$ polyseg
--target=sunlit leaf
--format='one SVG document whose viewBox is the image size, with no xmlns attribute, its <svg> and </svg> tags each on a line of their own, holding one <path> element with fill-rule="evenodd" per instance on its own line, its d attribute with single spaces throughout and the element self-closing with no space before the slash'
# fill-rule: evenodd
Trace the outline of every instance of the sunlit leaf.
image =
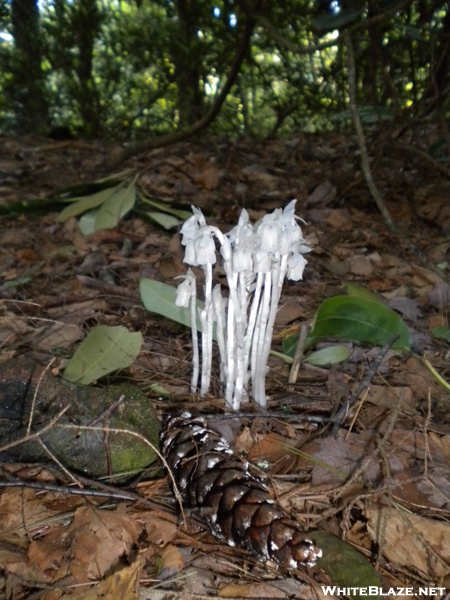
<svg viewBox="0 0 450 600">
<path fill-rule="evenodd" d="M 123 326 L 114 327 L 99 325 L 91 330 L 87 337 L 80 345 L 64 371 L 63 378 L 72 382 L 88 384 L 97 379 L 114 371 L 128 367 L 134 362 L 138 355 L 142 344 L 142 334 L 138 332 L 130 332 Z"/>
</svg>

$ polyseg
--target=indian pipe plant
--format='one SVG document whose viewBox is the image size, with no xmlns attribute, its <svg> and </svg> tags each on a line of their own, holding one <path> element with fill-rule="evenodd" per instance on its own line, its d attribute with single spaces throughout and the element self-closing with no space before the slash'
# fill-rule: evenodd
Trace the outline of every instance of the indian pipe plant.
<svg viewBox="0 0 450 600">
<path fill-rule="evenodd" d="M 267 407 L 265 380 L 274 324 L 283 283 L 286 278 L 296 281 L 302 279 L 305 266 L 307 262 L 303 255 L 311 250 L 304 239 L 295 212 L 296 200 L 292 200 L 284 209 L 278 208 L 252 225 L 246 210 L 242 210 L 238 223 L 228 234 L 224 234 L 216 227 L 208 225 L 202 211 L 192 206 L 193 214 L 181 228 L 182 243 L 185 248 L 184 262 L 189 265 L 202 267 L 205 279 L 203 308 L 197 312 L 195 275 L 190 267 L 177 289 L 176 305 L 190 309 L 193 350 L 193 372 L 190 391 L 196 392 L 201 371 L 200 395 L 204 396 L 209 390 L 211 375 L 213 331 L 215 326 L 220 355 L 220 380 L 224 387 L 226 403 L 237 412 L 251 380 L 251 392 L 254 400 L 262 408 Z M 223 297 L 221 285 L 212 286 L 213 265 L 217 262 L 217 245 L 229 287 L 228 297 Z M 200 365 L 197 330 L 197 317 L 200 321 L 201 337 L 201 370 Z"/>
</svg>

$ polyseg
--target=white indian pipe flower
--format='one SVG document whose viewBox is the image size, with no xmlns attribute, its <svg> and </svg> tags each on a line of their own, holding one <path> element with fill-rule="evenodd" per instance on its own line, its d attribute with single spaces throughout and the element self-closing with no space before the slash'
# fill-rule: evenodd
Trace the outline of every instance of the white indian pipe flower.
<svg viewBox="0 0 450 600">
<path fill-rule="evenodd" d="M 287 265 L 288 270 L 287 274 L 288 278 L 294 281 L 298 281 L 303 279 L 303 273 L 306 265 L 308 261 L 303 257 L 303 255 L 296 251 L 290 254 Z"/>
<path fill-rule="evenodd" d="M 210 232 L 206 231 L 203 233 L 201 230 L 197 235 L 194 243 L 197 265 L 205 265 L 209 264 L 212 265 L 216 263 L 216 250 L 215 245 Z"/>
<path fill-rule="evenodd" d="M 182 239 L 181 244 L 186 246 L 188 242 L 194 239 L 196 235 L 200 228 L 206 226 L 206 221 L 204 216 L 201 210 L 193 206 L 191 206 L 193 214 L 182 226 L 180 232 Z"/>
<path fill-rule="evenodd" d="M 202 373 L 201 396 L 208 391 L 210 378 L 212 350 L 212 322 L 216 321 L 216 333 L 221 359 L 221 380 L 225 386 L 225 397 L 227 404 L 235 410 L 239 410 L 241 398 L 245 393 L 245 387 L 251 376 L 253 396 L 256 402 L 262 407 L 266 406 L 265 379 L 274 323 L 283 282 L 286 277 L 296 281 L 302 279 L 305 266 L 307 262 L 303 255 L 311 250 L 304 240 L 295 211 L 296 200 L 292 200 L 284 209 L 276 209 L 252 226 L 247 211 L 243 209 L 237 225 L 226 236 L 216 227 L 208 226 L 202 212 L 194 207 L 192 215 L 181 228 L 182 243 L 186 248 L 184 262 L 203 267 L 205 275 L 205 303 L 200 315 L 202 334 Z M 216 286 L 212 292 L 212 267 L 216 262 L 216 239 L 218 243 L 229 290 L 228 304 L 225 311 L 226 301 L 221 301 L 221 286 Z M 191 302 L 191 318 L 195 324 L 195 281 L 191 270 L 192 279 L 186 278 L 177 291 L 177 305 L 188 306 Z M 198 351 L 196 359 L 198 365 Z"/>
<path fill-rule="evenodd" d="M 249 271 L 252 267 L 252 254 L 249 248 L 243 247 L 236 247 L 233 254 L 233 269 L 236 273 L 240 273 L 244 271 Z"/>
<path fill-rule="evenodd" d="M 275 252 L 279 251 L 279 242 L 280 232 L 278 224 L 275 222 L 262 222 L 260 226 L 257 231 L 257 234 L 260 240 L 260 246 L 261 250 L 268 252 Z"/>
<path fill-rule="evenodd" d="M 185 276 L 179 276 L 174 279 L 184 279 L 178 286 L 176 292 L 176 296 L 175 305 L 179 307 L 188 308 L 196 283 L 195 282 L 195 277 L 191 269 L 189 268 Z"/>
<path fill-rule="evenodd" d="M 271 270 L 272 262 L 269 253 L 261 249 L 255 252 L 253 256 L 254 266 L 256 273 L 266 273 Z"/>
<path fill-rule="evenodd" d="M 185 276 L 177 277 L 176 279 L 182 278 L 183 280 L 176 290 L 176 298 L 175 303 L 177 306 L 186 308 L 190 305 L 191 334 L 193 349 L 193 357 L 192 359 L 193 369 L 191 381 L 191 393 L 195 393 L 198 384 L 199 370 L 199 354 L 197 330 L 196 303 L 196 283 L 195 276 L 192 270 L 189 267 Z"/>
</svg>

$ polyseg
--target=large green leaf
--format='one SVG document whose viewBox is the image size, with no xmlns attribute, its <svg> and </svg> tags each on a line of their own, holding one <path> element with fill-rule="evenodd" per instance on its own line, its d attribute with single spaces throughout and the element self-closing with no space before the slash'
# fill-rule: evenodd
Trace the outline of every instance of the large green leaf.
<svg viewBox="0 0 450 600">
<path fill-rule="evenodd" d="M 64 371 L 63 378 L 72 382 L 88 384 L 97 379 L 114 371 L 128 367 L 134 362 L 139 353 L 142 343 L 142 334 L 138 332 L 132 333 L 122 326 L 113 327 L 100 325 L 91 330 L 88 335 L 78 348 Z"/>
<path fill-rule="evenodd" d="M 376 600 L 380 597 L 376 592 L 382 587 L 381 582 L 372 564 L 361 554 L 349 544 L 333 536 L 321 531 L 308 532 L 308 537 L 312 539 L 314 543 L 322 549 L 323 555 L 318 561 L 319 567 L 329 575 L 335 585 L 342 588 L 355 588 L 345 595 L 354 598 L 367 597 L 367 588 L 372 585 L 375 593 L 370 597 Z M 365 589 L 366 593 L 361 595 L 356 591 L 360 588 Z M 331 592 L 330 596 L 339 594 Z"/>
<path fill-rule="evenodd" d="M 142 301 L 146 309 L 150 311 L 165 317 L 188 327 L 191 327 L 190 308 L 179 307 L 175 305 L 176 293 L 176 288 L 161 282 L 144 278 L 140 279 L 140 292 Z M 199 309 L 203 309 L 203 302 L 197 300 L 197 305 Z M 201 331 L 199 319 L 197 319 L 197 329 Z"/>
<path fill-rule="evenodd" d="M 122 217 L 130 211 L 134 206 L 136 198 L 135 180 L 130 185 L 125 188 L 123 187 L 118 189 L 102 203 L 95 217 L 95 231 L 114 228 Z"/>
<path fill-rule="evenodd" d="M 397 349 L 409 349 L 411 345 L 411 339 L 407 326 L 396 312 L 378 302 L 370 300 L 345 296 L 335 296 L 322 303 L 316 314 L 314 325 L 308 337 L 306 346 L 310 347 L 323 338 L 336 338 L 374 345 L 384 345 L 393 334 L 398 334 L 399 338 L 392 346 Z"/>
<path fill-rule="evenodd" d="M 63 222 L 72 217 L 80 215 L 89 210 L 91 210 L 101 205 L 109 198 L 115 194 L 119 189 L 123 188 L 124 184 L 122 181 L 118 185 L 102 190 L 91 195 L 78 198 L 71 198 L 71 204 L 65 208 L 61 212 L 58 216 L 58 221 Z"/>
</svg>

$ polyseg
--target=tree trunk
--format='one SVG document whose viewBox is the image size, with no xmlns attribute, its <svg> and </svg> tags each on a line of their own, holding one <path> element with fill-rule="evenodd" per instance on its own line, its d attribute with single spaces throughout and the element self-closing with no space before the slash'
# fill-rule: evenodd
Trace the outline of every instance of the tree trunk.
<svg viewBox="0 0 450 600">
<path fill-rule="evenodd" d="M 47 124 L 47 106 L 45 90 L 45 78 L 41 67 L 42 51 L 37 0 L 12 0 L 11 4 L 12 12 L 12 27 L 16 50 L 13 89 L 17 123 L 17 130 L 21 133 L 42 132 Z"/>
</svg>

